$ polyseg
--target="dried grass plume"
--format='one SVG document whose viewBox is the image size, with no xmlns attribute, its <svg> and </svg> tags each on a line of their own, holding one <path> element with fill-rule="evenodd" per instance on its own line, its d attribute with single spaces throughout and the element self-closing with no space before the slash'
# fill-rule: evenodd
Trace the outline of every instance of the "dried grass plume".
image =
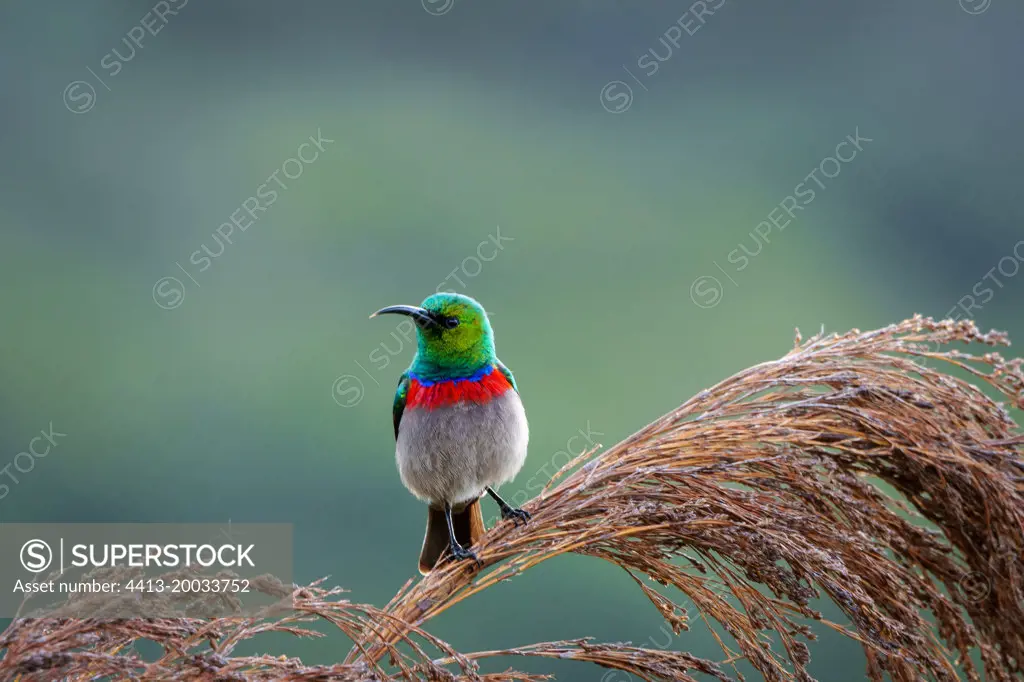
<svg viewBox="0 0 1024 682">
<path fill-rule="evenodd" d="M 478 673 L 477 660 L 499 656 L 524 656 L 592 662 L 649 680 L 680 681 L 701 674 L 724 680 L 739 677 L 733 663 L 745 658 L 766 680 L 810 680 L 806 667 L 814 649 L 812 627 L 829 626 L 862 643 L 870 680 L 896 680 L 1020 680 L 1024 641 L 1024 436 L 1006 406 L 981 391 L 1024 410 L 1022 361 L 938 349 L 953 343 L 1009 345 L 1002 333 L 980 334 L 971 321 L 938 321 L 917 317 L 883 329 L 809 338 L 780 359 L 754 366 L 706 390 L 608 450 L 585 454 L 565 467 L 527 507 L 534 517 L 526 528 L 498 523 L 474 549 L 485 565 L 452 564 L 406 586 L 383 608 L 351 602 L 319 584 L 298 588 L 264 580 L 260 589 L 280 597 L 288 612 L 270 611 L 253 618 L 118 620 L 69 618 L 60 614 L 16 620 L 0 637 L 0 680 L 115 679 L 151 680 L 537 680 L 543 677 L 510 671 L 494 674 Z M 721 661 L 702 660 L 688 654 L 578 638 L 485 652 L 460 653 L 423 629 L 430 619 L 482 590 L 569 551 L 621 566 L 677 634 L 700 620 L 724 629 Z M 306 625 L 311 618 L 329 622 L 354 644 L 345 659 L 328 666 L 309 666 L 287 656 L 233 656 L 238 644 L 264 631 L 323 636 Z M 827 622 L 809 603 L 826 596 L 847 616 L 848 625 Z M 143 638 L 163 646 L 159 660 L 142 660 L 130 645 Z M 696 607 L 692 613 L 682 607 L 683 597 Z"/>
</svg>

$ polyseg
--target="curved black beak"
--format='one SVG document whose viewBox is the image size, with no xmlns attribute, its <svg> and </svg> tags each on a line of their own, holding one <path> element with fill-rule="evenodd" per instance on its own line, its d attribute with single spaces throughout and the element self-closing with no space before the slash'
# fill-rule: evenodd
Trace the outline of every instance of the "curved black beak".
<svg viewBox="0 0 1024 682">
<path fill-rule="evenodd" d="M 416 306 L 402 305 L 393 305 L 381 309 L 370 315 L 370 319 L 383 314 L 400 314 L 410 316 L 419 324 L 425 326 L 437 325 L 437 323 L 430 312 L 425 309 Z"/>
</svg>

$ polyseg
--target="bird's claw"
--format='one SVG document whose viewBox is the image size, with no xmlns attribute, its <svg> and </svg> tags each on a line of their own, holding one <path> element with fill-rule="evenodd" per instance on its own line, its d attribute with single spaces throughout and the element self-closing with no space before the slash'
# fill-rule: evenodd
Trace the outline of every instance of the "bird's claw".
<svg viewBox="0 0 1024 682">
<path fill-rule="evenodd" d="M 501 515 L 504 520 L 513 520 L 514 524 L 518 527 L 521 521 L 524 526 L 531 518 L 531 514 L 523 509 L 506 508 L 501 511 Z"/>
<path fill-rule="evenodd" d="M 473 551 L 463 548 L 461 545 L 455 544 L 451 546 L 451 552 L 453 560 L 458 561 L 468 559 L 472 559 L 478 566 L 482 566 L 484 564 Z"/>
</svg>

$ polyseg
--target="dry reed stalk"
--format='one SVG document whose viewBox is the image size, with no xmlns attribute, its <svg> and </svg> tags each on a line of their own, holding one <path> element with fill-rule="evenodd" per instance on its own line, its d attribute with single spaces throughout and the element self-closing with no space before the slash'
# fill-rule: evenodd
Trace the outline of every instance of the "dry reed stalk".
<svg viewBox="0 0 1024 682">
<path fill-rule="evenodd" d="M 17 620 L 1 637 L 0 679 L 83 680 L 106 674 L 150 680 L 536 680 L 544 677 L 520 673 L 478 674 L 476 660 L 498 656 L 526 656 L 587 661 L 652 680 L 692 680 L 697 673 L 725 680 L 724 666 L 745 658 L 767 680 L 808 680 L 810 625 L 819 621 L 863 643 L 870 680 L 895 680 L 982 678 L 969 654 L 978 653 L 986 679 L 1002 682 L 1020 678 L 1024 655 L 1024 435 L 1005 407 L 971 384 L 920 364 L 924 357 L 958 368 L 1017 408 L 1024 409 L 1022 360 L 1005 361 L 995 352 L 980 357 L 933 348 L 955 342 L 1009 345 L 1002 333 L 980 334 L 971 321 L 938 321 L 917 317 L 876 331 L 811 337 L 780 359 L 745 370 L 698 395 L 602 454 L 586 453 L 567 465 L 527 507 L 534 517 L 526 528 L 500 523 L 474 548 L 484 565 L 447 564 L 419 582 L 408 582 L 384 609 L 338 599 L 339 591 L 313 586 L 292 590 L 266 578 L 262 589 L 285 598 L 289 614 L 246 618 L 105 621 L 55 617 Z M 723 665 L 681 653 L 573 639 L 463 655 L 421 629 L 429 619 L 482 590 L 567 551 L 594 556 L 624 568 L 677 634 L 690 627 L 691 615 L 665 590 L 651 589 L 644 577 L 683 593 L 706 624 L 717 622 L 733 641 L 721 640 Z M 332 666 L 305 666 L 296 659 L 230 656 L 238 643 L 267 630 L 319 637 L 301 625 L 313 617 L 333 623 L 356 644 L 343 662 Z M 165 656 L 149 664 L 121 650 L 140 637 L 163 644 Z M 821 595 L 832 599 L 850 621 L 849 627 L 827 622 L 808 603 Z M 782 645 L 772 648 L 772 632 Z"/>
</svg>

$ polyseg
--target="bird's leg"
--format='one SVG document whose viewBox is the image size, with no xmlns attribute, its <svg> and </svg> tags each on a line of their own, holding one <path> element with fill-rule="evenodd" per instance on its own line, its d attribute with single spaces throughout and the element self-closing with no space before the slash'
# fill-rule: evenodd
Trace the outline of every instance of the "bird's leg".
<svg viewBox="0 0 1024 682">
<path fill-rule="evenodd" d="M 449 535 L 449 542 L 452 555 L 455 560 L 472 559 L 478 564 L 483 565 L 474 552 L 461 546 L 456 537 L 453 524 L 451 504 L 445 502 L 445 514 Z"/>
<path fill-rule="evenodd" d="M 521 521 L 525 525 L 531 517 L 530 513 L 522 509 L 513 508 L 509 505 L 491 488 L 487 486 L 486 491 L 496 502 L 499 506 L 502 518 L 506 520 L 512 519 L 517 527 Z"/>
</svg>

